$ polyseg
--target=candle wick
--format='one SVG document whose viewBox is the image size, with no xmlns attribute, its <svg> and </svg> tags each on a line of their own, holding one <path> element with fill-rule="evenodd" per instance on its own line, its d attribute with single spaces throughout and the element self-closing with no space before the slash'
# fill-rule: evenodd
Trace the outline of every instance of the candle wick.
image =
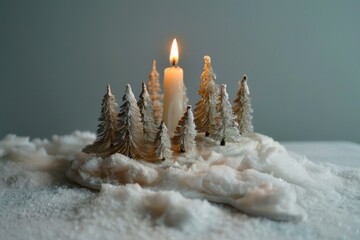
<svg viewBox="0 0 360 240">
<path fill-rule="evenodd" d="M 176 60 L 174 59 L 172 59 L 172 65 L 173 67 L 177 67 L 176 64 Z"/>
</svg>

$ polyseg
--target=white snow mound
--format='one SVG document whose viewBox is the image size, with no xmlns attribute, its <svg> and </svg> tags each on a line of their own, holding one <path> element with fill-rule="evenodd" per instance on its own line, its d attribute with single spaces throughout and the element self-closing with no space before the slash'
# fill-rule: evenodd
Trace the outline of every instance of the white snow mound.
<svg viewBox="0 0 360 240">
<path fill-rule="evenodd" d="M 108 158 L 103 159 L 92 154 L 78 154 L 74 160 L 67 174 L 70 179 L 82 185 L 99 190 L 104 183 L 116 185 L 133 184 L 138 184 L 145 188 L 149 188 L 155 191 L 169 190 L 176 191 L 188 198 L 197 199 L 205 199 L 212 202 L 228 204 L 241 211 L 251 215 L 265 217 L 276 220 L 291 220 L 298 221 L 306 218 L 306 213 L 298 203 L 295 187 L 304 187 L 304 183 L 309 184 L 315 184 L 316 179 L 310 177 L 303 165 L 305 159 L 298 159 L 290 156 L 282 145 L 267 136 L 254 133 L 242 137 L 241 143 L 228 143 L 224 146 L 220 146 L 215 142 L 203 136 L 197 136 L 197 149 L 190 153 L 180 154 L 171 161 L 152 163 L 134 160 L 120 154 L 115 154 Z"/>
<path fill-rule="evenodd" d="M 106 206 L 108 212 L 115 215 L 123 215 L 125 220 L 132 221 L 135 215 L 139 218 L 143 218 L 148 219 L 155 224 L 161 226 L 163 225 L 191 233 L 195 232 L 203 232 L 214 222 L 213 219 L 219 217 L 220 213 L 219 209 L 203 200 L 194 199 L 194 200 L 183 197 L 179 192 L 173 191 L 155 191 L 144 189 L 139 184 L 132 184 L 116 186 L 104 183 L 101 187 L 100 195 L 96 200 L 95 206 L 100 206 L 99 209 L 104 210 L 102 206 Z"/>
</svg>

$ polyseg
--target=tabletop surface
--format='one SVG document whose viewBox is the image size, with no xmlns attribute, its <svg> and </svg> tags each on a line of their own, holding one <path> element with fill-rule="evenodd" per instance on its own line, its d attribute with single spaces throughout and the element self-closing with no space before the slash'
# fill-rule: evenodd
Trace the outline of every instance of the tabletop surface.
<svg viewBox="0 0 360 240">
<path fill-rule="evenodd" d="M 327 162 L 333 164 L 343 166 L 360 168 L 360 144 L 352 142 L 342 141 L 305 141 L 303 142 L 282 142 L 288 151 L 292 151 L 305 156 L 313 161 Z"/>
</svg>

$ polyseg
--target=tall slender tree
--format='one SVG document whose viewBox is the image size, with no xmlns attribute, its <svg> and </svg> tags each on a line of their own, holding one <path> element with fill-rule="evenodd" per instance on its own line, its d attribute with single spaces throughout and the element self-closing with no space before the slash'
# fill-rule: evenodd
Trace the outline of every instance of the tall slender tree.
<svg viewBox="0 0 360 240">
<path fill-rule="evenodd" d="M 146 85 L 143 81 L 142 86 L 142 91 L 139 98 L 138 103 L 137 103 L 140 110 L 141 118 L 143 123 L 144 129 L 143 127 L 144 139 L 145 141 L 150 142 L 154 141 L 156 135 L 157 127 L 154 118 L 154 111 L 152 103 L 146 87 Z"/>
<path fill-rule="evenodd" d="M 103 98 L 102 104 L 101 113 L 97 130 L 97 137 L 94 143 L 86 146 L 83 150 L 83 152 L 88 153 L 94 153 L 101 156 L 106 157 L 111 155 L 113 151 L 113 144 L 115 140 L 116 136 L 116 132 L 118 131 L 118 123 L 117 108 L 118 106 L 114 95 L 112 95 L 110 86 L 111 85 L 107 84 L 107 91 Z"/>
<path fill-rule="evenodd" d="M 179 121 L 178 125 L 176 129 L 173 137 L 172 140 L 173 145 L 177 147 L 180 151 L 181 152 L 187 152 L 191 151 L 195 148 L 196 142 L 195 143 L 195 138 L 197 134 L 195 127 L 194 119 L 190 104 L 189 106 L 188 104 L 186 111 L 183 116 Z"/>
<path fill-rule="evenodd" d="M 153 60 L 152 66 L 151 70 L 149 74 L 148 87 L 150 97 L 153 104 L 155 121 L 159 124 L 161 122 L 163 113 L 163 95 L 161 92 L 161 88 L 159 80 L 159 74 L 156 69 L 156 60 Z"/>
<path fill-rule="evenodd" d="M 172 154 L 173 152 L 171 149 L 171 143 L 167 128 L 164 122 L 162 121 L 158 129 L 158 132 L 155 139 L 155 147 L 154 151 L 157 158 L 163 160 L 172 158 Z"/>
<path fill-rule="evenodd" d="M 219 114 L 216 118 L 216 122 L 212 126 L 211 132 L 211 136 L 216 140 L 220 141 L 223 146 L 228 142 L 237 142 L 241 137 L 238 129 L 238 125 L 233 114 L 231 105 L 229 101 L 228 96 L 226 89 L 226 85 L 222 83 L 220 90 L 217 100 L 217 110 Z"/>
<path fill-rule="evenodd" d="M 205 136 L 209 136 L 210 128 L 214 123 L 217 115 L 216 108 L 216 98 L 218 91 L 218 87 L 215 82 L 216 76 L 213 70 L 211 63 L 211 58 L 208 56 L 204 56 L 204 67 L 203 71 L 201 75 L 201 80 L 200 87 L 198 93 L 201 98 L 197 103 L 194 112 L 194 116 L 195 120 L 196 128 L 198 132 L 205 132 Z"/>
<path fill-rule="evenodd" d="M 143 138 L 143 124 L 141 120 L 141 116 L 139 106 L 138 108 L 137 102 L 131 88 L 130 84 L 127 83 L 125 93 L 123 97 L 123 102 L 120 108 L 120 111 L 118 115 L 119 120 L 118 125 L 119 130 L 118 130 L 116 138 L 116 143 L 115 152 L 119 153 L 134 159 L 139 159 L 143 158 L 141 148 L 144 143 Z"/>
<path fill-rule="evenodd" d="M 233 112 L 234 112 L 240 133 L 244 133 L 253 132 L 253 128 L 252 121 L 253 115 L 252 117 L 253 110 L 251 104 L 250 92 L 247 83 L 247 79 L 248 79 L 247 75 L 244 75 L 241 81 L 239 81 L 239 87 L 237 93 L 237 95 L 234 101 L 233 108 Z"/>
</svg>

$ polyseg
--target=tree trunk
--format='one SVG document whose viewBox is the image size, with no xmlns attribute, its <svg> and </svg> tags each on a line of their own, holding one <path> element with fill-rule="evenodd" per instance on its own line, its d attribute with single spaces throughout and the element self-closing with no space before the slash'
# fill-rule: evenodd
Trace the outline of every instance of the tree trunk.
<svg viewBox="0 0 360 240">
<path fill-rule="evenodd" d="M 185 153 L 185 149 L 182 147 L 181 146 L 180 151 L 181 153 Z"/>
</svg>

